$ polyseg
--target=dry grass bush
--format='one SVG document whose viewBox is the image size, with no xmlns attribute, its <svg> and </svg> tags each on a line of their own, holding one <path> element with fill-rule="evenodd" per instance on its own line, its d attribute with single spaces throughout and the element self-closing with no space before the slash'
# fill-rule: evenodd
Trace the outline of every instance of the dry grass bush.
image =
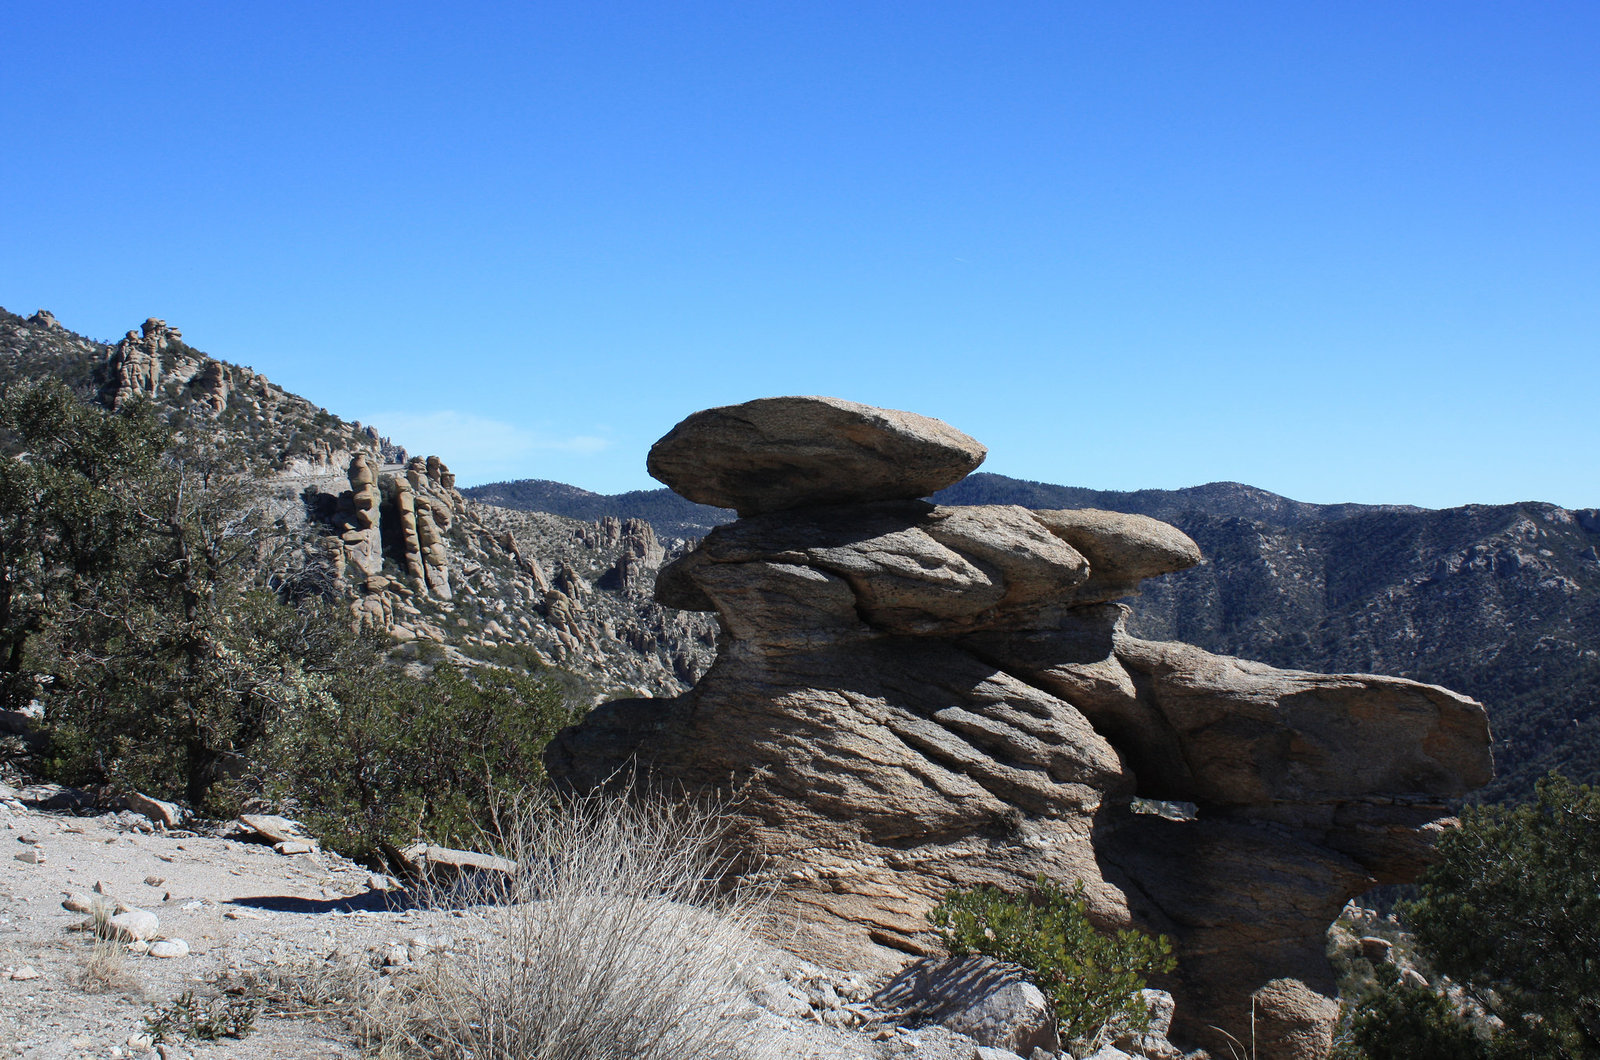
<svg viewBox="0 0 1600 1060">
<path fill-rule="evenodd" d="M 730 861 L 721 840 L 725 819 L 716 808 L 654 799 L 632 801 L 607 794 L 560 802 L 545 800 L 518 808 L 501 851 L 520 865 L 515 875 L 484 874 L 456 883 L 439 896 L 469 906 L 476 924 L 476 941 L 442 963 L 432 981 L 437 987 L 436 1023 L 426 1035 L 451 1053 L 483 1060 L 750 1060 L 758 1054 L 737 1011 L 748 1006 L 737 973 L 762 907 L 757 894 L 725 886 Z"/>
<path fill-rule="evenodd" d="M 740 1014 L 751 1010 L 738 975 L 763 908 L 758 894 L 724 885 L 730 863 L 720 840 L 725 819 L 716 808 L 597 795 L 568 801 L 541 800 L 524 804 L 501 819 L 512 822 L 495 846 L 520 866 L 516 874 L 483 873 L 464 878 L 424 880 L 418 889 L 421 903 L 447 913 L 456 941 L 448 952 L 435 951 L 399 975 L 381 976 L 369 962 L 330 962 L 294 969 L 251 984 L 270 1016 L 334 1016 L 344 1019 L 366 1052 L 382 1058 L 432 1057 L 494 1060 L 769 1060 Z"/>
<path fill-rule="evenodd" d="M 115 993 L 137 999 L 142 997 L 144 992 L 143 983 L 129 965 L 128 955 L 125 946 L 118 941 L 95 937 L 87 946 L 73 974 L 73 984 L 87 994 Z"/>
</svg>

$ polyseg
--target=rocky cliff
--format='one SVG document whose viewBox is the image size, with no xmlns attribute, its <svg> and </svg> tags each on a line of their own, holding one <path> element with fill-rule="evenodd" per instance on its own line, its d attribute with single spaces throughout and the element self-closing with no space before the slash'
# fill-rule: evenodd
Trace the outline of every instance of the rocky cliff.
<svg viewBox="0 0 1600 1060">
<path fill-rule="evenodd" d="M 1095 915 L 1106 926 L 1136 924 L 1174 936 L 1179 959 L 1177 1035 L 1221 1048 L 1212 1026 L 1247 1035 L 1254 1003 L 1265 1059 L 1324 1055 L 1334 1014 L 1323 936 L 1345 901 L 1375 885 L 1413 879 L 1451 800 L 1488 781 L 1491 771 L 1484 708 L 1446 689 L 1395 678 L 1286 671 L 1128 634 L 1121 604 L 1143 579 L 1195 565 L 1201 552 L 1181 531 L 1147 517 L 1092 510 L 1031 511 L 1012 505 L 939 506 L 917 499 L 960 480 L 984 458 L 983 446 L 936 420 L 829 399 L 761 399 L 692 415 L 652 449 L 649 470 L 687 498 L 741 514 L 660 572 L 656 597 L 671 607 L 715 613 L 721 630 L 717 662 L 689 693 L 672 700 L 638 699 L 609 703 L 557 737 L 545 756 L 552 777 L 582 789 L 630 775 L 672 791 L 732 793 L 746 870 L 778 880 L 778 900 L 796 924 L 788 943 L 830 962 L 888 968 L 929 946 L 923 914 L 947 889 L 990 883 L 1021 890 L 1039 876 L 1087 885 Z M 1136 811 L 1144 798 L 1188 805 L 1170 817 Z"/>
<path fill-rule="evenodd" d="M 99 343 L 68 331 L 45 310 L 25 319 L 0 309 L 0 383 L 51 374 L 113 410 L 138 400 L 153 402 L 188 437 L 214 439 L 256 470 L 291 579 L 344 601 L 354 624 L 388 635 L 401 658 L 562 667 L 605 694 L 673 694 L 710 666 L 715 626 L 705 617 L 665 609 L 653 599 L 654 572 L 670 556 L 647 522 L 602 517 L 586 521 L 500 510 L 465 498 L 439 456 L 414 457 L 369 426 L 348 422 L 270 382 L 259 372 L 208 356 L 185 343 L 180 330 L 154 317 L 115 343 Z"/>
</svg>

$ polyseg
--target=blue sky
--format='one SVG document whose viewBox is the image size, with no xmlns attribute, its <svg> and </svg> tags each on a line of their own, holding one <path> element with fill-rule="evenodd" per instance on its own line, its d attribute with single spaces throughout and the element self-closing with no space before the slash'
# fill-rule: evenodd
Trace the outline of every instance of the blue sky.
<svg viewBox="0 0 1600 1060">
<path fill-rule="evenodd" d="M 182 327 L 187 340 L 453 464 L 465 482 L 538 476 L 606 492 L 650 487 L 643 456 L 653 440 L 694 409 L 782 393 L 822 393 L 939 416 L 989 445 L 987 471 L 1120 490 L 1239 480 L 1305 500 L 1453 504 L 1531 499 L 1600 506 L 1600 6 L 1592 3 L 868 3 L 326 4 L 52 3 L 0 5 L 6 45 L 0 65 L 0 306 L 26 313 L 45 306 L 72 329 L 111 339 L 152 314 Z"/>
</svg>

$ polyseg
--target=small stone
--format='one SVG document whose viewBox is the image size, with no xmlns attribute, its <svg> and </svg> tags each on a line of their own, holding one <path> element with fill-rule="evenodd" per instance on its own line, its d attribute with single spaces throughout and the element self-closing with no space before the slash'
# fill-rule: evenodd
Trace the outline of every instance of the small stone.
<svg viewBox="0 0 1600 1060">
<path fill-rule="evenodd" d="M 101 933 L 108 937 L 128 942 L 147 940 L 159 932 L 159 920 L 155 913 L 132 907 L 128 907 L 108 918 Z"/>
<path fill-rule="evenodd" d="M 180 938 L 174 938 L 151 943 L 148 952 L 149 956 L 157 958 L 178 958 L 186 956 L 190 951 L 187 942 Z"/>
<path fill-rule="evenodd" d="M 1364 957 L 1373 964 L 1388 963 L 1392 957 L 1393 946 L 1389 940 L 1374 936 L 1367 936 L 1359 939 L 1358 944 Z"/>
<path fill-rule="evenodd" d="M 418 874 L 426 873 L 440 873 L 446 876 L 478 871 L 497 872 L 507 874 L 515 873 L 518 865 L 515 861 L 491 855 L 421 843 L 417 843 L 400 851 L 400 858 L 408 870 Z"/>
<path fill-rule="evenodd" d="M 62 903 L 62 907 L 67 910 L 94 916 L 109 917 L 116 911 L 114 901 L 102 895 L 96 894 L 72 893 Z"/>
<path fill-rule="evenodd" d="M 30 965 L 24 965 L 11 971 L 10 978 L 16 981 L 27 981 L 39 978 L 41 974 Z"/>
<path fill-rule="evenodd" d="M 299 823 L 283 817 L 274 815 L 241 815 L 237 820 L 238 826 L 248 835 L 273 844 L 304 839 L 303 830 Z"/>
<path fill-rule="evenodd" d="M 292 855 L 310 853 L 316 849 L 315 843 L 303 840 L 292 840 L 277 843 L 273 846 L 275 850 L 282 855 Z"/>
<path fill-rule="evenodd" d="M 125 1043 L 128 1048 L 136 1052 L 140 1052 L 147 1051 L 153 1048 L 154 1044 L 153 1040 L 149 1035 L 143 1034 L 133 1034 L 128 1037 Z"/>
<path fill-rule="evenodd" d="M 151 875 L 146 877 L 143 881 L 145 885 L 153 887 L 159 887 L 163 885 L 165 881 L 163 877 Z"/>
<path fill-rule="evenodd" d="M 20 862 L 37 865 L 45 863 L 48 859 L 43 852 L 36 849 L 30 849 L 18 853 L 14 855 L 14 859 Z"/>
<path fill-rule="evenodd" d="M 144 816 L 165 828 L 172 828 L 181 823 L 184 811 L 176 804 L 160 800 L 138 793 L 134 793 L 124 797 L 124 801 L 129 809 Z"/>
</svg>

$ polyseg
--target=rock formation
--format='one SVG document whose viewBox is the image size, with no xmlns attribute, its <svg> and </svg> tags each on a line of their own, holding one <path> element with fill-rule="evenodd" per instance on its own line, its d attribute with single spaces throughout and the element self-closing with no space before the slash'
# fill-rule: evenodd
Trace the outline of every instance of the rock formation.
<svg viewBox="0 0 1600 1060">
<path fill-rule="evenodd" d="M 1104 926 L 1135 925 L 1172 935 L 1181 965 L 1168 986 L 1178 999 L 1174 1037 L 1223 1048 L 1210 1026 L 1248 1033 L 1252 997 L 1286 1027 L 1261 1059 L 1314 1058 L 1326 1051 L 1331 978 L 1323 953 L 1325 931 L 1346 901 L 1375 885 L 1413 879 L 1448 814 L 1443 805 L 1491 776 L 1484 708 L 1444 689 L 1395 678 L 1300 673 L 1128 636 L 1117 599 L 1136 592 L 1140 580 L 1197 563 L 1200 551 L 1178 530 L 1149 518 L 1088 510 L 1032 512 L 1013 506 L 938 506 L 914 499 L 957 480 L 982 461 L 983 447 L 936 420 L 829 399 L 783 397 L 695 414 L 653 448 L 649 468 L 683 495 L 744 514 L 659 572 L 656 599 L 674 608 L 715 612 L 721 630 L 716 663 L 691 691 L 675 699 L 613 701 L 558 736 L 545 755 L 551 776 L 581 789 L 633 774 L 674 790 L 734 792 L 747 871 L 772 877 L 796 925 L 787 941 L 813 959 L 887 970 L 930 947 L 923 914 L 948 889 L 988 883 L 1021 890 L 1038 876 L 1084 883 Z"/>
<path fill-rule="evenodd" d="M 130 330 L 112 353 L 110 367 L 114 375 L 110 405 L 116 409 L 137 397 L 152 399 L 159 395 L 159 388 L 169 369 L 166 354 L 170 347 L 176 347 L 181 339 L 181 332 L 156 318 L 148 318 L 137 332 Z M 171 365 L 175 372 L 179 366 Z"/>
<path fill-rule="evenodd" d="M 518 515 L 467 501 L 455 487 L 455 476 L 437 456 L 411 458 L 403 467 L 379 464 L 376 453 L 360 450 L 349 459 L 347 491 L 325 492 L 322 478 L 301 494 L 313 537 L 302 553 L 301 569 L 320 572 L 309 580 L 347 599 L 354 625 L 387 633 L 398 642 L 433 641 L 457 662 L 500 661 L 499 649 L 513 649 L 508 664 L 537 661 L 575 671 L 611 694 L 670 693 L 688 686 L 709 664 L 715 634 L 706 616 L 671 611 L 652 600 L 655 575 L 666 554 L 644 520 L 581 522 L 553 519 L 560 536 L 527 534 L 504 524 L 525 522 Z M 531 555 L 546 554 L 554 575 Z"/>
</svg>

